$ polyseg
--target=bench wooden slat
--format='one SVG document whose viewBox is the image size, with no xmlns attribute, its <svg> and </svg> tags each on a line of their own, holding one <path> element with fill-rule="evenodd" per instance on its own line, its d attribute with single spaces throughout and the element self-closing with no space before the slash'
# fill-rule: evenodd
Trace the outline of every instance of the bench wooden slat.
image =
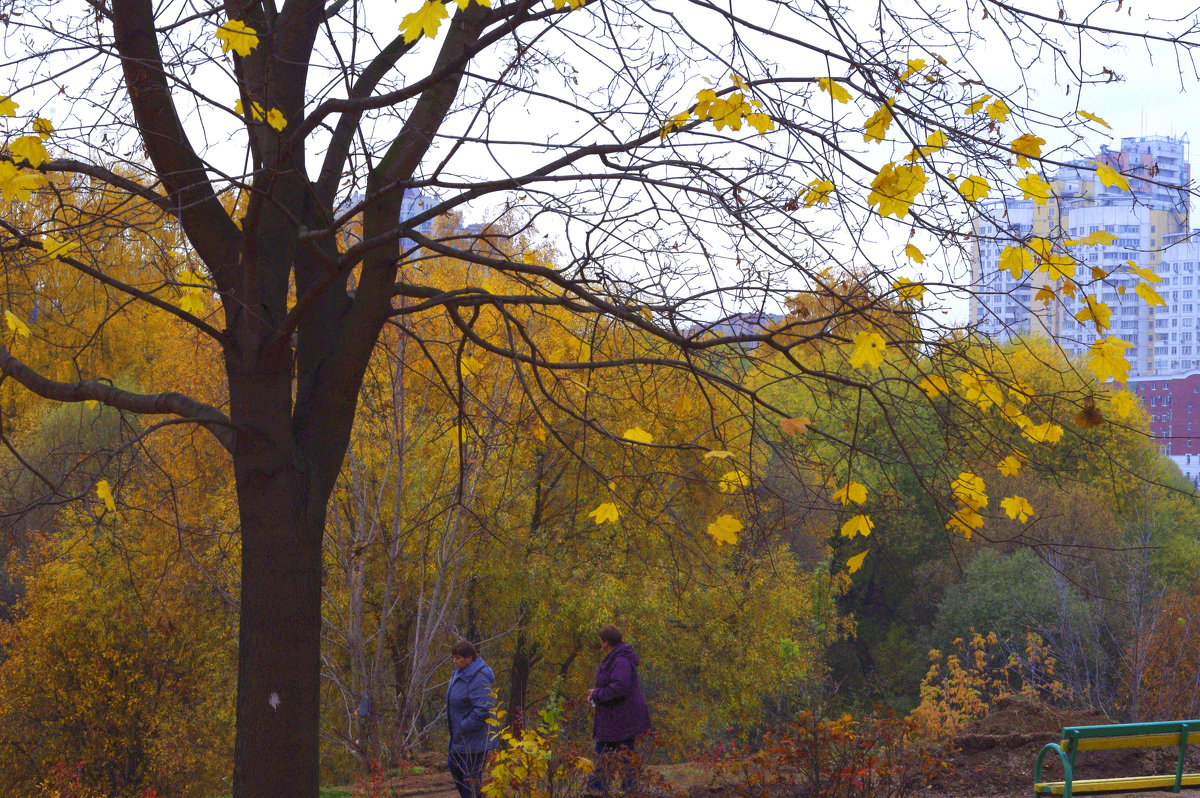
<svg viewBox="0 0 1200 798">
<path fill-rule="evenodd" d="M 1072 793 L 1095 792 L 1112 792 L 1173 787 L 1175 783 L 1175 775 L 1160 775 L 1097 779 L 1076 779 L 1072 781 Z M 1064 782 L 1045 782 L 1034 784 L 1035 793 L 1063 795 L 1065 787 Z M 1200 786 L 1200 773 L 1189 773 L 1182 776 L 1182 786 Z"/>
<path fill-rule="evenodd" d="M 1125 748 L 1178 745 L 1180 741 L 1180 733 L 1165 733 L 1089 738 L 1080 738 L 1075 749 L 1079 751 L 1104 750 Z M 1200 743 L 1200 733 L 1189 732 L 1188 743 Z M 1069 742 L 1064 740 L 1061 744 L 1065 749 Z M 1192 735 L 1198 739 L 1192 740 Z"/>
</svg>

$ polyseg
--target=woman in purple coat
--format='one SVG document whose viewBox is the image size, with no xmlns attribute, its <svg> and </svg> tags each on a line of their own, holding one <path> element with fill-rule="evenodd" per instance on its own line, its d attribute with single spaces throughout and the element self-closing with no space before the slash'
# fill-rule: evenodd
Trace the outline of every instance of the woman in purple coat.
<svg viewBox="0 0 1200 798">
<path fill-rule="evenodd" d="M 638 672 L 639 657 L 632 646 L 623 642 L 620 630 L 612 624 L 603 627 L 600 632 L 602 660 L 596 671 L 595 686 L 588 693 L 589 700 L 596 708 L 593 734 L 598 762 L 598 777 L 590 786 L 606 792 L 606 770 L 612 770 L 617 763 L 622 767 L 625 794 L 630 794 L 634 788 L 632 761 L 634 755 L 636 739 L 650 730 L 651 726 L 648 707 L 642 692 Z"/>
</svg>

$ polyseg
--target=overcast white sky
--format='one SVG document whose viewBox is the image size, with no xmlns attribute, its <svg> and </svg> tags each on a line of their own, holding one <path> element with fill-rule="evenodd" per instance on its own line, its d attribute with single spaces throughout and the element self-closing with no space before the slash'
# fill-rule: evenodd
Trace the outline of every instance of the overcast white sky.
<svg viewBox="0 0 1200 798">
<path fill-rule="evenodd" d="M 1084 145 L 1075 144 L 1081 155 L 1106 142 L 1116 146 L 1123 135 L 1200 135 L 1200 87 L 1187 53 L 1161 43 L 1148 46 L 1132 39 L 1108 49 L 1091 43 L 1070 51 L 1073 58 L 1081 53 L 1086 66 L 1097 73 L 1105 65 L 1122 77 L 1120 81 L 1084 86 L 1081 95 L 1075 79 L 1043 51 L 1035 63 L 1033 36 L 1013 46 L 996 33 L 991 21 L 983 18 L 984 0 L 964 0 L 962 4 L 973 9 L 970 19 L 980 37 L 971 59 L 995 88 L 1016 92 L 1019 103 L 1055 114 L 1071 114 L 1077 106 L 1100 115 L 1112 125 L 1112 131 L 1090 132 Z M 1158 0 L 1130 4 L 1113 0 L 1063 0 L 1067 22 L 1084 21 L 1118 30 L 1180 30 L 1194 17 L 1192 1 Z M 236 131 L 236 118 L 216 112 L 200 103 L 195 106 L 188 124 L 204 130 L 212 149 L 207 154 L 220 163 L 224 152 L 235 160 L 241 159 L 243 134 Z M 371 26 L 379 40 L 386 41 L 397 31 L 402 16 L 420 5 L 423 0 L 397 0 L 393 3 L 367 3 Z M 236 96 L 231 79 L 213 63 L 197 76 L 211 101 L 231 105 Z M 525 124 L 556 125 L 565 131 L 578 123 L 558 108 L 553 119 L 538 118 L 535 108 L 510 117 Z M 862 17 L 863 30 L 869 30 L 877 8 L 877 2 L 846 0 L 846 4 Z M 862 146 L 873 162 L 902 157 L 908 145 L 887 155 L 886 145 Z M 1057 17 L 1058 7 L 1047 0 L 1020 0 L 1020 4 L 1035 12 Z M 898 248 L 882 230 L 879 236 L 879 263 L 892 261 Z M 948 319 L 965 319 L 966 302 L 947 297 Z M 781 53 L 775 58 L 795 72 L 807 67 L 792 53 Z M 432 59 L 438 45 L 424 41 L 417 50 L 417 61 Z M 51 99 L 47 114 L 58 123 L 62 110 Z M 195 45 L 212 49 L 215 45 L 208 35 L 202 35 Z M 1072 143 L 1068 135 L 1055 142 L 1052 134 L 1044 134 L 1052 146 Z M 320 133 L 309 150 L 315 160 L 320 156 Z M 890 0 L 889 7 L 901 10 L 913 0 Z M 485 213 L 498 202 L 494 196 L 474 213 Z M 241 162 L 226 162 L 221 165 L 235 172 L 242 168 Z M 1034 65 L 1023 73 L 1013 61 L 1028 61 Z M 740 0 L 738 10 L 749 9 L 751 0 Z M 814 62 L 812 74 L 821 74 L 821 62 Z M 33 103 L 21 96 L 23 113 Z M 960 265 L 947 271 L 962 277 Z M 932 257 L 926 268 L 936 267 L 937 259 Z M 938 0 L 921 0 L 927 7 Z M 221 146 L 231 138 L 235 146 Z"/>
</svg>

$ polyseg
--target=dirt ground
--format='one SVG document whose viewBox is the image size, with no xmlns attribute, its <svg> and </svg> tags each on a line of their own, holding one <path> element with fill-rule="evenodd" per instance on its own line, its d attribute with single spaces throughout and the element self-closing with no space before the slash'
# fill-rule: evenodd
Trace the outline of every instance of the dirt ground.
<svg viewBox="0 0 1200 798">
<path fill-rule="evenodd" d="M 949 758 L 954 767 L 934 784 L 934 794 L 948 798 L 1026 798 L 1032 795 L 1033 768 L 1038 752 L 1044 744 L 1055 741 L 1062 727 L 1107 724 L 1113 722 L 1100 712 L 1059 709 L 1018 697 L 999 701 L 991 714 L 974 722 L 955 740 L 957 751 Z M 1076 759 L 1075 778 L 1093 778 L 1174 773 L 1176 750 L 1167 748 L 1103 752 L 1081 752 Z M 1062 778 L 1061 765 L 1048 759 L 1042 778 L 1054 781 Z M 1187 768 L 1191 773 L 1200 768 L 1200 751 L 1189 754 Z M 1169 792 L 1146 792 L 1129 793 L 1144 797 L 1176 795 Z"/>
<path fill-rule="evenodd" d="M 955 741 L 955 750 L 947 759 L 953 765 L 921 798 L 1031 798 L 1034 763 L 1038 752 L 1045 743 L 1055 741 L 1063 726 L 1098 725 L 1112 722 L 1099 712 L 1060 709 L 1017 697 L 999 701 L 991 715 L 972 723 Z M 1174 749 L 1155 749 L 1081 753 L 1076 760 L 1076 778 L 1085 778 L 1169 773 L 1175 771 Z M 735 795 L 725 790 L 711 788 L 704 769 L 689 763 L 653 767 L 656 778 L 670 785 L 681 796 L 716 798 Z M 436 768 L 427 772 L 388 783 L 394 795 L 409 798 L 458 798 L 448 774 Z M 1054 780 L 1062 778 L 1057 761 L 1048 764 L 1043 778 Z M 1188 755 L 1187 771 L 1200 772 L 1200 751 Z M 1156 791 L 1127 794 L 1144 798 L 1167 798 L 1176 794 Z M 1200 791 L 1192 790 L 1183 794 L 1200 795 Z"/>
</svg>

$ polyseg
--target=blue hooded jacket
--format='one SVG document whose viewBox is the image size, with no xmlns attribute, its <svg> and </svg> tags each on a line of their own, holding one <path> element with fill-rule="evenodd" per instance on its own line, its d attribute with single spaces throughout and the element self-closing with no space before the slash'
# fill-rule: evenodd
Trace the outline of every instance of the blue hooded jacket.
<svg viewBox="0 0 1200 798">
<path fill-rule="evenodd" d="M 493 671 L 481 657 L 477 657 L 462 670 L 452 673 L 447 690 L 447 716 L 449 735 L 449 752 L 454 753 L 473 753 L 484 752 L 496 747 L 495 731 L 486 723 L 493 714 L 494 701 L 490 693 L 494 678 Z"/>
</svg>

